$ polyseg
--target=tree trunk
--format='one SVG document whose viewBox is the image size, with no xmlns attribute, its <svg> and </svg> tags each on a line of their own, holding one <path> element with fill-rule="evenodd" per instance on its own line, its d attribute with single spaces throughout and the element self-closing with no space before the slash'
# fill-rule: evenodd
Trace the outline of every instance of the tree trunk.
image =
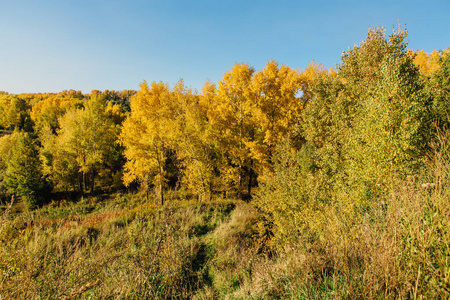
<svg viewBox="0 0 450 300">
<path fill-rule="evenodd" d="M 87 187 L 86 178 L 86 174 L 83 170 L 82 174 L 83 184 L 83 190 L 86 191 L 86 185 Z"/>
<path fill-rule="evenodd" d="M 213 185 L 211 181 L 210 180 L 209 185 L 209 201 L 212 201 Z"/>
<path fill-rule="evenodd" d="M 83 182 L 84 178 L 84 173 L 83 171 L 83 176 L 81 179 L 78 175 L 79 181 L 78 179 L 79 183 L 79 188 L 82 196 L 84 196 Z"/>
<path fill-rule="evenodd" d="M 252 199 L 251 198 L 252 178 L 253 180 L 252 174 L 253 176 L 253 170 L 252 168 L 253 164 L 253 160 L 252 158 L 250 165 L 249 173 L 248 190 L 248 200 Z"/>
<path fill-rule="evenodd" d="M 239 165 L 239 170 L 238 187 L 238 199 L 242 200 L 241 185 L 242 187 L 242 165 Z"/>
<path fill-rule="evenodd" d="M 95 169 L 93 169 L 91 175 L 92 182 L 91 183 L 91 189 L 90 193 L 93 194 L 95 185 L 94 179 L 95 177 Z"/>
<path fill-rule="evenodd" d="M 82 171 L 83 179 L 83 187 L 86 192 L 86 176 L 85 171 Z M 85 167 L 85 158 L 84 149 L 82 153 L 83 161 L 83 167 Z"/>
<path fill-rule="evenodd" d="M 160 203 L 162 207 L 164 204 L 163 189 L 163 187 L 161 183 L 159 187 L 160 191 Z"/>
</svg>

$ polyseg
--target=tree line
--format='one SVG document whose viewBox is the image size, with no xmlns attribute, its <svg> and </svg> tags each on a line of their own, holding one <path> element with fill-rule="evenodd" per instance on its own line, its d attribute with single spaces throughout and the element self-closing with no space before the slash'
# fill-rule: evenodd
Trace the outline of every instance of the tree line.
<svg viewBox="0 0 450 300">
<path fill-rule="evenodd" d="M 351 194 L 352 202 L 348 206 L 360 208 L 383 192 L 393 174 L 406 178 L 427 162 L 427 154 L 436 138 L 435 132 L 449 127 L 450 56 L 448 51 L 423 52 L 407 50 L 406 31 L 400 29 L 387 37 L 384 28 L 371 28 L 365 41 L 344 53 L 340 64 L 334 70 L 312 63 L 305 70 L 297 70 L 270 60 L 261 71 L 246 64 L 235 64 L 217 84 L 207 81 L 201 92 L 193 91 L 181 81 L 172 86 L 163 82 L 142 83 L 138 91 L 92 91 L 89 95 L 72 90 L 54 94 L 27 94 L 13 95 L 3 92 L 0 97 L 0 195 L 5 202 L 13 194 L 22 198 L 32 207 L 44 202 L 51 190 L 65 192 L 92 193 L 98 188 L 142 187 L 148 195 L 154 191 L 160 203 L 164 203 L 164 194 L 167 189 L 184 189 L 193 197 L 206 201 L 217 195 L 250 199 L 256 185 L 267 194 L 277 190 L 275 179 L 282 175 L 294 176 L 302 194 L 276 200 L 259 200 L 264 208 L 281 223 L 287 220 L 286 212 L 323 205 L 335 194 Z M 296 170 L 285 174 L 283 170 Z"/>
</svg>

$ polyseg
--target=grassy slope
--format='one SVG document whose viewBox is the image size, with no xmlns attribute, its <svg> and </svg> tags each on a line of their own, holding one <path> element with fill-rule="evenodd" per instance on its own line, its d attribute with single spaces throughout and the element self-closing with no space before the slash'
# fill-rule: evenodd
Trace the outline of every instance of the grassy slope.
<svg viewBox="0 0 450 300">
<path fill-rule="evenodd" d="M 225 200 L 205 204 L 185 201 L 174 201 L 162 208 L 149 204 L 139 204 L 139 197 L 131 195 L 117 195 L 112 199 L 88 198 L 77 203 L 55 203 L 31 212 L 20 212 L 20 202 L 4 212 L 1 221 L 1 233 L 0 268 L 1 272 L 0 291 L 2 299 L 79 298 L 121 298 L 126 299 L 191 298 L 198 294 L 202 298 L 218 297 L 236 286 L 236 280 L 227 285 L 227 276 L 236 276 L 222 255 L 219 261 L 217 255 L 223 245 L 224 240 L 237 233 L 236 252 L 246 239 L 251 239 L 252 232 L 240 232 L 242 224 L 238 223 L 225 234 L 223 228 L 226 224 L 236 222 L 236 212 L 250 210 L 243 202 Z M 233 274 L 219 274 L 215 269 L 225 268 Z"/>
<path fill-rule="evenodd" d="M 450 289 L 449 227 L 450 213 L 447 187 L 425 192 L 414 187 L 402 186 L 374 207 L 371 214 L 345 221 L 331 210 L 321 239 L 310 239 L 307 232 L 295 242 L 279 247 L 275 245 L 267 246 L 266 229 L 259 213 L 252 205 L 236 200 L 221 200 L 205 203 L 173 199 L 164 207 L 141 203 L 141 197 L 129 194 L 87 198 L 76 203 L 55 203 L 31 212 L 21 211 L 21 203 L 15 203 L 10 209 L 6 208 L 0 219 L 0 293 L 3 299 L 321 299 L 378 298 L 435 299 L 448 297 Z"/>
</svg>

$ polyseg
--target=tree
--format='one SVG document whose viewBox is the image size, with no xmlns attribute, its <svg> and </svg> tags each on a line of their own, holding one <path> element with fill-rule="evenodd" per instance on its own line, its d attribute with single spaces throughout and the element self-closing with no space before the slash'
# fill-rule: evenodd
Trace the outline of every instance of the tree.
<svg viewBox="0 0 450 300">
<path fill-rule="evenodd" d="M 407 55 L 411 57 L 413 61 L 413 63 L 417 66 L 422 74 L 426 76 L 429 76 L 438 70 L 440 66 L 439 62 L 440 56 L 441 58 L 441 53 L 437 51 L 434 51 L 429 54 L 422 50 L 414 52 L 408 49 L 407 54 Z"/>
<path fill-rule="evenodd" d="M 78 176 L 80 169 L 77 163 L 75 156 L 67 151 L 67 146 L 62 138 L 54 133 L 49 125 L 45 125 L 39 132 L 39 138 L 41 145 L 40 150 L 40 157 L 42 164 L 42 171 L 44 175 L 48 176 L 56 188 L 61 187 L 67 192 L 71 186 L 75 191 L 78 180 Z M 83 188 L 80 184 L 80 190 Z"/>
<path fill-rule="evenodd" d="M 242 198 L 242 189 L 245 176 L 253 172 L 252 159 L 251 152 L 247 145 L 254 141 L 255 135 L 254 126 L 252 115 L 252 104 L 255 100 L 255 95 L 251 87 L 251 82 L 254 69 L 245 64 L 236 64 L 232 69 L 224 74 L 208 112 L 208 118 L 214 131 L 214 139 L 220 152 L 227 161 L 220 166 L 221 175 L 229 185 L 234 186 L 237 191 L 239 198 Z"/>
<path fill-rule="evenodd" d="M 304 77 L 297 71 L 283 65 L 279 67 L 277 61 L 271 60 L 264 69 L 255 73 L 252 79 L 252 88 L 255 95 L 255 101 L 251 103 L 253 116 L 255 125 L 255 140 L 248 145 L 252 153 L 252 157 L 258 164 L 260 170 L 265 169 L 272 165 L 272 156 L 277 146 L 281 143 L 283 139 L 289 136 L 294 140 L 302 140 L 298 126 L 301 122 L 301 117 L 304 109 L 309 99 L 309 94 L 305 92 L 300 96 L 301 92 L 306 85 Z"/>
<path fill-rule="evenodd" d="M 305 140 L 299 151 L 292 151 L 290 143 L 284 144 L 276 153 L 274 161 L 274 174 L 260 186 L 256 204 L 274 223 L 274 231 L 278 238 L 297 239 L 305 234 L 311 233 L 314 239 L 322 240 L 325 227 L 329 230 L 328 212 L 335 211 L 344 226 L 352 227 L 353 220 L 371 215 L 370 208 L 392 190 L 394 180 L 416 175 L 425 155 L 431 137 L 429 129 L 432 99 L 425 93 L 425 85 L 417 67 L 406 53 L 406 31 L 395 31 L 387 38 L 383 28 L 369 29 L 366 40 L 343 54 L 341 63 L 336 72 L 320 72 L 314 75 L 310 85 L 313 98 L 306 105 L 302 132 Z"/>
<path fill-rule="evenodd" d="M 6 129 L 23 128 L 25 120 L 29 117 L 28 112 L 28 106 L 25 100 L 14 95 L 0 95 L 0 126 Z"/>
<path fill-rule="evenodd" d="M 5 185 L 10 191 L 10 192 L 19 196 L 26 202 L 29 207 L 33 207 L 41 203 L 44 198 L 45 192 L 49 192 L 50 188 L 43 176 L 41 170 L 41 166 L 38 155 L 38 151 L 36 146 L 28 133 L 15 131 L 9 139 L 15 140 L 15 144 L 10 150 L 8 160 L 6 163 L 6 170 L 4 174 L 4 179 Z"/>
<path fill-rule="evenodd" d="M 140 89 L 130 102 L 131 114 L 123 123 L 122 131 L 120 135 L 120 141 L 125 147 L 125 155 L 127 159 L 125 166 L 124 181 L 125 185 L 128 185 L 136 179 L 146 186 L 148 195 L 149 185 L 153 184 L 158 187 L 160 203 L 163 205 L 164 201 L 163 189 L 167 182 L 165 167 L 166 167 L 166 159 L 168 152 L 168 146 L 170 138 L 166 135 L 171 133 L 170 123 L 172 124 L 174 109 L 170 91 L 166 84 L 153 82 L 150 87 L 145 81 L 140 85 Z"/>
<path fill-rule="evenodd" d="M 13 132 L 13 134 L 8 134 L 0 137 L 0 196 L 1 200 L 6 200 L 9 195 L 8 189 L 5 185 L 4 175 L 7 169 L 8 165 L 7 165 L 11 158 L 13 151 L 12 151 L 14 147 L 17 143 L 18 134 Z"/>
<path fill-rule="evenodd" d="M 83 102 L 77 98 L 70 98 L 64 97 L 50 96 L 34 104 L 31 111 L 30 115 L 36 127 L 37 131 L 39 131 L 48 125 L 54 133 L 59 127 L 58 119 L 64 115 L 69 109 L 77 108 L 81 108 L 83 106 Z"/>
<path fill-rule="evenodd" d="M 423 92 L 424 88 L 417 69 L 406 52 L 406 31 L 396 31 L 387 38 L 383 28 L 369 29 L 367 39 L 360 45 L 356 46 L 344 54 L 336 76 L 320 76 L 313 86 L 315 97 L 307 111 L 304 131 L 308 142 L 317 147 L 317 162 L 331 186 L 327 190 L 353 191 L 358 194 L 355 199 L 375 199 L 378 194 L 383 192 L 392 176 L 405 176 L 412 173 L 420 161 L 430 137 L 428 131 L 429 119 L 427 115 L 430 104 L 429 100 Z"/>
<path fill-rule="evenodd" d="M 437 59 L 437 63 L 439 66 L 427 79 L 427 86 L 430 97 L 433 99 L 432 108 L 433 120 L 439 128 L 446 130 L 450 128 L 450 91 L 450 49 L 448 49 L 440 53 L 439 59 Z"/>
<path fill-rule="evenodd" d="M 182 167 L 183 183 L 185 183 L 189 190 L 198 195 L 200 199 L 210 199 L 212 195 L 214 178 L 216 174 L 217 153 L 215 149 L 207 116 L 207 112 L 210 104 L 206 95 L 202 97 L 195 95 L 189 90 L 185 88 L 181 80 L 173 90 L 176 112 L 173 122 L 172 131 L 174 135 L 172 138 L 172 146 L 175 150 L 178 158 L 181 162 Z M 209 93 L 204 89 L 205 94 Z"/>
<path fill-rule="evenodd" d="M 93 192 L 95 184 L 95 177 L 105 160 L 108 154 L 114 146 L 117 138 L 117 127 L 109 117 L 105 107 L 105 102 L 101 97 L 93 96 L 90 100 L 86 102 L 84 109 L 73 109 L 68 111 L 64 116 L 59 119 L 60 129 L 56 131 L 58 135 L 56 143 L 62 148 L 62 160 L 71 166 L 76 165 L 81 174 L 80 187 L 81 192 L 87 188 L 88 175 L 90 177 L 91 193 Z M 56 160 L 55 163 L 60 163 Z"/>
<path fill-rule="evenodd" d="M 346 89 L 355 95 L 357 102 L 355 109 L 356 115 L 352 123 L 352 143 L 348 153 L 350 163 L 348 167 L 349 181 L 360 187 L 360 192 L 367 198 L 372 198 L 383 191 L 393 176 L 400 176 L 413 175 L 417 169 L 430 138 L 428 130 L 429 126 L 429 116 L 430 100 L 424 92 L 424 83 L 421 78 L 418 70 L 414 65 L 412 60 L 406 53 L 406 31 L 401 30 L 395 32 L 386 38 L 383 30 L 378 29 L 369 32 L 368 38 L 362 45 L 351 50 L 344 58 L 341 68 L 343 78 L 347 80 Z M 359 66 L 360 72 L 358 78 L 351 71 L 354 66 Z M 372 61 L 369 57 L 378 58 Z M 361 80 L 359 76 L 366 78 Z"/>
</svg>

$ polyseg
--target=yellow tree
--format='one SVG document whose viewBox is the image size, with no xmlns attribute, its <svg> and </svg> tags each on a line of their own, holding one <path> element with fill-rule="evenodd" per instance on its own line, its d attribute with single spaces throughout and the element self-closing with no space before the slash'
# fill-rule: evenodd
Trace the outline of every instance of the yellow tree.
<svg viewBox="0 0 450 300">
<path fill-rule="evenodd" d="M 121 106 L 121 105 L 111 103 L 113 102 L 108 102 L 107 106 L 106 107 L 106 111 L 115 124 L 118 125 L 122 124 L 126 117 L 126 113 L 123 110 Z"/>
<path fill-rule="evenodd" d="M 408 49 L 407 53 L 412 59 L 414 64 L 419 68 L 420 72 L 426 76 L 430 76 L 433 73 L 438 70 L 440 66 L 439 61 L 439 57 L 440 59 L 441 55 L 438 51 L 434 50 L 429 54 L 427 53 L 423 50 L 416 51 L 414 52 Z"/>
<path fill-rule="evenodd" d="M 221 165 L 221 174 L 226 182 L 236 187 L 238 193 L 238 197 L 242 197 L 241 192 L 243 185 L 244 177 L 252 172 L 252 162 L 251 153 L 247 145 L 254 140 L 255 132 L 252 117 L 252 106 L 251 104 L 255 97 L 251 87 L 252 76 L 254 72 L 253 68 L 246 64 L 235 64 L 231 70 L 225 73 L 222 79 L 219 83 L 215 97 L 211 104 L 211 108 L 208 112 L 208 117 L 214 132 L 214 138 L 219 148 L 219 150 L 228 161 Z"/>
<path fill-rule="evenodd" d="M 25 100 L 21 98 L 14 95 L 0 95 L 0 127 L 7 129 L 19 128 L 23 127 L 25 119 L 28 114 L 28 106 Z"/>
<path fill-rule="evenodd" d="M 252 156 L 257 160 L 259 167 L 266 168 L 271 165 L 272 156 L 276 148 L 285 137 L 289 136 L 295 140 L 301 140 L 299 126 L 303 110 L 310 97 L 307 91 L 303 92 L 302 88 L 307 86 L 305 80 L 298 71 L 283 65 L 279 67 L 276 61 L 272 60 L 266 64 L 264 69 L 254 74 L 252 81 L 252 87 L 257 99 L 252 103 L 256 129 L 256 139 L 252 141 L 248 145 L 252 152 Z"/>
<path fill-rule="evenodd" d="M 66 111 L 72 108 L 79 108 L 83 106 L 83 102 L 77 98 L 66 98 L 55 96 L 50 96 L 34 104 L 31 111 L 30 115 L 38 132 L 42 129 L 47 125 L 55 132 L 58 127 L 58 118 L 64 115 Z"/>
<path fill-rule="evenodd" d="M 165 169 L 167 146 L 169 142 L 167 135 L 171 130 L 170 124 L 174 111 L 169 88 L 166 84 L 153 82 L 150 87 L 145 81 L 140 85 L 140 89 L 130 102 L 131 112 L 130 116 L 123 122 L 122 131 L 120 135 L 120 141 L 125 147 L 125 155 L 127 159 L 125 166 L 124 181 L 125 185 L 128 185 L 136 179 L 147 186 L 147 198 L 149 185 L 153 183 L 159 190 L 160 204 L 164 204 L 163 188 L 167 181 Z"/>
<path fill-rule="evenodd" d="M 18 131 L 15 131 L 11 134 L 7 134 L 0 137 L 0 200 L 6 200 L 6 196 L 9 195 L 7 187 L 5 185 L 4 176 L 6 171 L 8 167 L 8 163 L 12 157 L 14 147 L 18 142 L 20 135 Z"/>
<path fill-rule="evenodd" d="M 214 169 L 215 165 L 216 152 L 210 134 L 210 128 L 207 116 L 208 102 L 198 96 L 193 94 L 192 91 L 185 88 L 181 80 L 175 87 L 173 93 L 176 106 L 176 114 L 172 131 L 174 135 L 172 139 L 178 158 L 182 163 L 183 183 L 185 183 L 190 190 L 198 195 L 200 199 L 210 199 L 215 173 Z"/>
</svg>

